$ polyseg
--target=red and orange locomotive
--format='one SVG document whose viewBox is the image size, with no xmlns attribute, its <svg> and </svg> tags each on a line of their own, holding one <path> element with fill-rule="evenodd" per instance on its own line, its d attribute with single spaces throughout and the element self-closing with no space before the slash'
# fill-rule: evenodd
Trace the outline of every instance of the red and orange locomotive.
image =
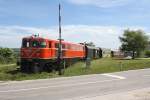
<svg viewBox="0 0 150 100">
<path fill-rule="evenodd" d="M 38 36 L 32 36 L 30 37 L 26 37 L 22 39 L 21 56 L 21 70 L 24 72 L 39 72 L 44 70 L 53 69 L 57 68 L 57 60 L 58 54 L 59 42 L 58 40 L 54 40 L 42 38 Z M 92 59 L 95 58 L 101 58 L 102 56 L 102 50 L 99 48 L 91 47 L 80 44 L 78 44 L 62 41 L 62 45 L 61 49 L 62 54 L 61 58 L 64 62 L 68 63 L 75 59 L 83 59 L 87 58 L 87 57 Z"/>
</svg>

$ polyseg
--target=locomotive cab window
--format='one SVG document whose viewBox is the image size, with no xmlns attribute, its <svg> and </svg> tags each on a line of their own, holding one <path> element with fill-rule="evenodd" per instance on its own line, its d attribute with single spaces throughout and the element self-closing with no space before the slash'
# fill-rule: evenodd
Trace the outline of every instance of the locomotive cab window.
<svg viewBox="0 0 150 100">
<path fill-rule="evenodd" d="M 32 41 L 32 47 L 39 47 L 39 42 L 37 41 Z"/>
<path fill-rule="evenodd" d="M 30 46 L 30 45 L 29 41 L 25 40 L 23 40 L 22 43 L 22 47 L 26 48 Z"/>
<path fill-rule="evenodd" d="M 45 48 L 46 47 L 46 43 L 47 42 L 44 41 L 40 42 L 40 46 L 41 48 Z"/>
</svg>

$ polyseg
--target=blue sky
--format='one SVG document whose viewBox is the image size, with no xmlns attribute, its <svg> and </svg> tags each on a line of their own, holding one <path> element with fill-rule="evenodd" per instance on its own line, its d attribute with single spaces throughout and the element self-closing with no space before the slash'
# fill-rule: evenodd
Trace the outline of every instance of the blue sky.
<svg viewBox="0 0 150 100">
<path fill-rule="evenodd" d="M 61 3 L 62 7 L 62 16 L 63 38 L 68 41 L 75 42 L 93 41 L 97 45 L 101 47 L 107 48 L 116 49 L 120 46 L 120 43 L 118 37 L 122 35 L 124 29 L 130 28 L 135 30 L 138 29 L 142 29 L 149 35 L 150 30 L 149 29 L 150 25 L 149 21 L 150 17 L 150 0 L 139 0 L 137 3 L 137 0 L 0 0 L 0 38 L 1 38 L 0 42 L 0 46 L 5 47 L 20 47 L 22 37 L 31 35 L 39 32 L 41 36 L 51 38 L 57 39 L 58 31 L 57 27 L 58 23 L 58 4 Z"/>
</svg>

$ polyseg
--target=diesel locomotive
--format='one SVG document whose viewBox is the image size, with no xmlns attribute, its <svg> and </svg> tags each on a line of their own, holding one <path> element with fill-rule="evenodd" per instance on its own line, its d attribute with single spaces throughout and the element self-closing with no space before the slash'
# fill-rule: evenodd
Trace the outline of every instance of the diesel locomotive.
<svg viewBox="0 0 150 100">
<path fill-rule="evenodd" d="M 38 36 L 32 36 L 28 37 L 24 37 L 22 40 L 22 46 L 20 52 L 20 67 L 22 72 L 40 72 L 44 70 L 50 70 L 54 69 L 57 70 L 58 57 L 59 45 L 59 40 L 55 40 L 43 38 Z M 94 47 L 85 45 L 86 44 L 80 44 L 63 41 L 62 40 L 61 49 L 61 57 L 62 63 L 66 66 L 74 60 L 78 59 L 79 60 L 85 60 L 88 58 L 93 59 L 97 59 L 102 57 L 102 52 L 101 48 Z"/>
</svg>

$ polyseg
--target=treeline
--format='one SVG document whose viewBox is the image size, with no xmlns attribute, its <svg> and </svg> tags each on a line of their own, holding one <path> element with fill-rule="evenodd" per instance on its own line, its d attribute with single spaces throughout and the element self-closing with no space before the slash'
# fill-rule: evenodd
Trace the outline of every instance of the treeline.
<svg viewBox="0 0 150 100">
<path fill-rule="evenodd" d="M 132 58 L 134 59 L 136 57 L 140 57 L 142 54 L 142 52 L 146 52 L 144 53 L 146 57 L 150 57 L 150 39 L 148 35 L 146 35 L 146 33 L 144 31 L 140 30 L 131 30 L 127 29 L 126 31 L 125 29 L 123 36 L 119 37 L 121 44 L 120 50 L 124 52 L 131 52 L 132 54 Z"/>
<path fill-rule="evenodd" d="M 13 50 L 14 49 L 6 48 L 1 48 L 0 46 L 0 64 L 6 64 L 16 62 L 16 61 L 18 57 L 18 53 Z"/>
</svg>

